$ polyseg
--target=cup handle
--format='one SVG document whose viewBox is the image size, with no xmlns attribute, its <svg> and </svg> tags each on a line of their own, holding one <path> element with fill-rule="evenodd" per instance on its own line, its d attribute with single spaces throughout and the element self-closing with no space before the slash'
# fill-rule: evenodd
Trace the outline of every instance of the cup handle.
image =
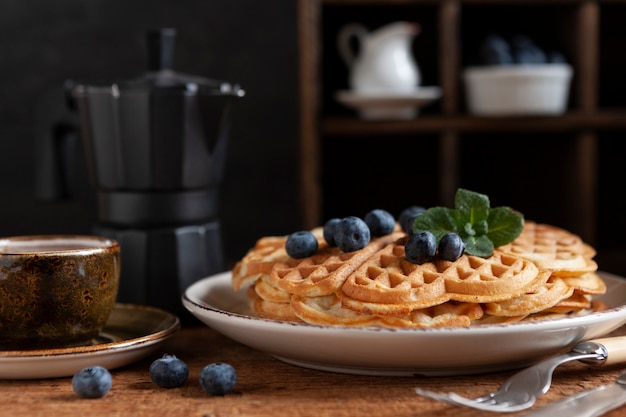
<svg viewBox="0 0 626 417">
<path fill-rule="evenodd" d="M 362 45 L 368 33 L 367 29 L 362 24 L 352 23 L 343 27 L 338 34 L 337 41 L 338 52 L 348 68 L 352 67 L 356 57 L 350 43 L 353 38 L 357 39 L 360 45 Z"/>
</svg>

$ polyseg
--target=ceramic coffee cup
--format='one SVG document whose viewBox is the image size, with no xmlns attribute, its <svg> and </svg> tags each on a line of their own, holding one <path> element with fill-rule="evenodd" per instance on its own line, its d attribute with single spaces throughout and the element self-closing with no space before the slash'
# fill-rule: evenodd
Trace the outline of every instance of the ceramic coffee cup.
<svg viewBox="0 0 626 417">
<path fill-rule="evenodd" d="M 120 269 L 120 247 L 115 240 L 97 236 L 77 235 L 42 235 L 0 238 L 0 350 L 21 350 L 63 348 L 90 344 L 103 328 L 115 304 L 119 285 Z"/>
</svg>

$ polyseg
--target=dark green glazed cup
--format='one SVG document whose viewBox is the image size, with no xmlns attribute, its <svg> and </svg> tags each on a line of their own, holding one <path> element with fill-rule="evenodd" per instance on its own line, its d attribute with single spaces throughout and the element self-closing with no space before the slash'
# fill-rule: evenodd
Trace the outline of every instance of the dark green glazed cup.
<svg viewBox="0 0 626 417">
<path fill-rule="evenodd" d="M 83 235 L 41 235 L 0 238 L 0 350 L 23 350 L 65 348 L 88 345 L 102 330 L 115 304 L 119 285 L 120 269 L 120 247 L 115 240 L 103 237 Z"/>
</svg>

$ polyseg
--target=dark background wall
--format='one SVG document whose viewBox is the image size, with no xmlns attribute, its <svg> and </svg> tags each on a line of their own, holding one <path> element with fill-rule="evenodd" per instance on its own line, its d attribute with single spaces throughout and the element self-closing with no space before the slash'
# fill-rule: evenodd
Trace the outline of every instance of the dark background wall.
<svg viewBox="0 0 626 417">
<path fill-rule="evenodd" d="M 38 188 L 41 178 L 48 178 L 38 160 L 41 138 L 51 120 L 65 112 L 65 102 L 57 93 L 66 79 L 104 79 L 136 77 L 146 70 L 145 31 L 160 27 L 174 27 L 178 30 L 175 59 L 175 70 L 238 83 L 246 90 L 246 95 L 235 107 L 221 195 L 222 228 L 226 260 L 230 263 L 240 258 L 259 236 L 289 233 L 299 228 L 298 187 L 298 95 L 297 2 L 293 0 L 186 0 L 182 2 L 170 0 L 56 0 L 1 0 L 0 5 L 0 159 L 0 236 L 45 233 L 88 233 L 96 219 L 95 194 L 80 170 L 74 177 L 80 188 L 68 199 L 43 199 Z M 496 161 L 506 165 L 512 161 L 498 157 L 500 137 L 485 144 L 486 138 L 464 138 L 462 186 L 490 194 L 496 203 L 514 206 L 535 220 L 570 227 L 567 215 L 572 212 L 554 193 L 562 179 L 568 153 L 574 142 L 551 134 L 548 139 L 520 137 L 514 145 L 516 150 L 524 150 L 520 163 L 527 164 L 529 153 L 541 169 L 516 171 L 514 178 L 507 177 L 507 195 L 499 198 L 501 187 L 491 180 L 491 174 L 508 169 L 487 164 L 477 175 L 475 160 Z M 620 164 L 624 153 L 623 132 L 603 132 L 600 138 L 598 212 L 600 255 L 606 254 L 606 246 L 619 245 L 617 260 L 622 258 L 623 235 L 626 225 L 611 180 L 623 177 Z M 388 193 L 382 181 L 382 195 L 368 193 L 374 201 L 363 204 L 362 200 L 346 198 L 344 186 L 333 173 L 339 163 L 325 168 L 327 218 L 342 207 L 341 215 L 358 214 L 375 207 L 398 210 L 406 205 L 406 192 Z M 437 151 L 423 153 L 424 141 L 415 142 L 420 152 L 407 151 L 405 140 L 398 148 L 408 155 L 434 155 Z M 402 179 L 412 187 L 416 184 L 423 188 L 423 178 L 412 173 Z M 411 204 L 428 202 L 425 192 L 414 193 L 417 197 Z M 550 205 L 542 204 L 538 189 L 550 194 Z M 610 271 L 621 272 L 624 267 L 614 268 L 603 259 L 601 265 Z M 602 74 L 609 63 L 603 58 Z M 338 151 L 332 155 L 341 157 L 346 152 Z"/>
<path fill-rule="evenodd" d="M 93 192 L 79 171 L 79 188 L 70 199 L 43 199 L 37 190 L 40 168 L 38 164 L 38 142 L 54 111 L 64 112 L 64 103 L 61 98 L 50 108 L 57 96 L 52 94 L 68 79 L 108 79 L 140 76 L 146 68 L 145 31 L 155 28 L 173 27 L 178 30 L 174 68 L 181 72 L 239 83 L 246 91 L 246 96 L 235 107 L 221 200 L 224 249 L 227 260 L 237 259 L 262 235 L 288 233 L 298 225 L 297 192 L 297 70 L 296 2 L 291 0 L 258 1 L 254 0 L 133 0 L 60 0 L 52 2 L 44 0 L 3 0 L 0 4 L 0 173 L 0 236 L 45 233 L 88 233 L 96 216 Z"/>
</svg>

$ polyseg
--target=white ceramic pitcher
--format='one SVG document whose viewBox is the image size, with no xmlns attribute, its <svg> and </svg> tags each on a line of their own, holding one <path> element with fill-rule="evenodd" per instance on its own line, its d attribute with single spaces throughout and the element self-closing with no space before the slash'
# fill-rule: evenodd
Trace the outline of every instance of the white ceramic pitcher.
<svg viewBox="0 0 626 417">
<path fill-rule="evenodd" d="M 421 76 L 419 67 L 412 54 L 411 47 L 412 40 L 419 32 L 420 26 L 415 23 L 401 21 L 388 24 L 374 31 L 368 31 L 363 25 L 356 23 L 348 24 L 341 29 L 338 35 L 337 44 L 340 55 L 350 70 L 349 81 L 350 87 L 355 91 L 361 93 L 381 93 L 396 92 L 400 93 L 413 90 L 421 84 Z M 359 53 L 356 57 L 352 42 L 355 38 L 358 42 Z"/>
</svg>

